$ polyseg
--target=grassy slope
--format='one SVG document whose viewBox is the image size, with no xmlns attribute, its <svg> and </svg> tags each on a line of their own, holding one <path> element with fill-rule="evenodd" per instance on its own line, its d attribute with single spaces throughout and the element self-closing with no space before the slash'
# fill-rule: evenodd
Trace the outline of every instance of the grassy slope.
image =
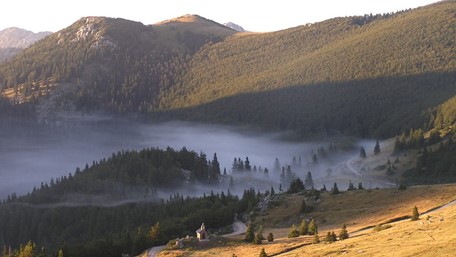
<svg viewBox="0 0 456 257">
<path fill-rule="evenodd" d="M 239 34 L 222 42 L 205 48 L 193 59 L 191 68 L 184 81 L 176 93 L 177 98 L 169 100 L 174 107 L 191 106 L 207 102 L 222 97 L 248 92 L 255 92 L 281 88 L 293 85 L 304 85 L 325 82 L 361 80 L 372 78 L 416 75 L 428 72 L 443 72 L 454 71 L 456 64 L 454 58 L 454 39 L 447 36 L 455 33 L 454 26 L 456 19 L 453 14 L 456 9 L 454 0 L 438 4 L 395 15 L 394 17 L 374 19 L 365 25 L 359 26 L 353 17 L 347 18 L 337 18 L 308 26 L 302 26 L 272 33 L 260 34 Z"/>
<path fill-rule="evenodd" d="M 395 189 L 386 189 L 367 191 L 357 191 L 345 192 L 340 195 L 323 194 L 321 203 L 315 211 L 304 216 L 309 217 L 315 217 L 320 225 L 320 236 L 322 240 L 327 231 L 339 231 L 341 224 L 346 223 L 349 232 L 388 221 L 395 218 L 411 215 L 412 206 L 417 206 L 420 213 L 455 200 L 456 190 L 456 184 L 451 185 L 425 186 L 412 187 L 402 191 Z M 345 241 L 328 245 L 324 244 L 306 246 L 290 252 L 282 256 L 323 256 L 346 253 L 351 254 L 362 254 L 366 256 L 389 256 L 393 253 L 398 253 L 393 256 L 412 256 L 416 254 L 430 255 L 435 252 L 441 253 L 437 256 L 448 254 L 455 249 L 454 245 L 455 241 L 454 230 L 456 226 L 456 205 L 431 214 L 431 222 L 420 225 L 419 221 L 415 222 L 405 221 L 393 224 L 392 228 L 376 233 L 369 229 Z M 269 210 L 269 215 L 257 217 L 256 223 L 266 225 L 264 235 L 272 231 L 277 239 L 273 244 L 265 244 L 258 246 L 236 242 L 228 243 L 218 247 L 208 249 L 181 251 L 165 251 L 160 256 L 230 256 L 234 253 L 240 256 L 257 256 L 263 246 L 269 254 L 282 252 L 297 245 L 308 243 L 312 240 L 312 236 L 306 236 L 295 239 L 285 239 L 288 228 L 270 228 L 269 224 L 276 224 L 278 220 L 299 223 L 298 212 L 303 196 L 297 195 L 285 198 L 281 206 Z M 420 220 L 425 221 L 423 215 Z M 447 247 L 453 244 L 453 248 Z M 443 222 L 439 221 L 443 217 Z"/>
<path fill-rule="evenodd" d="M 378 232 L 374 232 L 370 231 L 366 234 L 362 236 L 351 238 L 345 241 L 329 244 L 312 245 L 292 251 L 286 254 L 279 255 L 285 257 L 304 256 L 333 256 L 337 255 L 352 256 L 437 256 L 453 256 L 456 249 L 456 235 L 454 230 L 456 226 L 456 205 L 435 213 L 431 215 L 430 221 L 426 221 L 425 217 L 421 216 L 421 221 L 406 221 L 394 224 L 392 228 Z"/>
</svg>

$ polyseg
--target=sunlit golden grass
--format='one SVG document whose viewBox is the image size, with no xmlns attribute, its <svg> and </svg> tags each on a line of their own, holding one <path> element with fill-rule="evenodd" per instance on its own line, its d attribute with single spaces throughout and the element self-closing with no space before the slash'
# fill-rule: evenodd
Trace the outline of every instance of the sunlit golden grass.
<svg viewBox="0 0 456 257">
<path fill-rule="evenodd" d="M 285 252 L 289 249 L 295 248 L 310 243 L 313 238 L 309 236 L 299 238 L 291 239 L 283 239 L 285 238 L 278 239 L 273 242 L 269 243 L 265 241 L 262 245 L 257 245 L 245 243 L 241 241 L 233 241 L 217 247 L 213 247 L 208 249 L 199 249 L 176 250 L 166 251 L 162 252 L 159 256 L 175 257 L 186 256 L 199 256 L 204 257 L 209 256 L 230 257 L 234 254 L 239 257 L 246 256 L 257 256 L 260 252 L 263 247 L 268 254 L 276 254 Z"/>
<path fill-rule="evenodd" d="M 391 228 L 378 232 L 370 231 L 364 235 L 337 242 L 332 244 L 325 244 L 311 245 L 300 248 L 279 256 L 287 257 L 302 256 L 337 256 L 341 255 L 346 256 L 437 256 L 455 256 L 456 250 L 456 206 L 454 205 L 430 215 L 430 219 L 426 221 L 426 215 L 422 215 L 419 221 L 405 221 L 393 224 Z"/>
<path fill-rule="evenodd" d="M 417 206 L 420 212 L 428 210 L 447 203 L 456 199 L 456 185 L 451 184 L 447 185 L 435 185 L 410 187 L 405 190 L 391 189 L 348 191 L 338 195 L 332 195 L 324 192 L 321 196 L 321 203 L 316 207 L 315 211 L 304 214 L 302 218 L 308 218 L 315 217 L 321 229 L 337 229 L 343 224 L 347 224 L 349 231 L 355 230 L 405 216 L 410 215 L 413 207 Z M 299 211 L 300 205 L 304 196 L 298 195 L 294 195 L 289 197 L 279 206 L 269 210 L 268 215 L 257 217 L 257 223 L 262 224 L 266 227 L 279 228 L 279 222 L 298 225 L 301 219 L 299 215 Z M 288 227 L 284 230 L 277 230 L 279 236 L 285 236 L 288 231 Z M 290 222 L 282 222 L 288 220 Z"/>
<path fill-rule="evenodd" d="M 407 219 L 400 222 L 391 223 L 392 227 L 376 232 L 371 228 L 359 233 L 352 234 L 351 238 L 331 244 L 323 243 L 313 245 L 313 236 L 302 236 L 298 238 L 290 239 L 286 238 L 289 227 L 275 227 L 281 218 L 286 223 L 299 224 L 300 218 L 298 212 L 303 195 L 293 195 L 285 197 L 281 205 L 269 210 L 268 215 L 257 217 L 255 223 L 265 226 L 264 235 L 272 231 L 276 239 L 272 244 L 265 243 L 259 246 L 242 242 L 241 237 L 236 240 L 227 242 L 219 246 L 206 249 L 192 249 L 162 252 L 160 256 L 231 256 L 235 254 L 239 256 L 258 256 L 263 247 L 270 256 L 336 256 L 340 255 L 379 256 L 452 256 L 456 250 L 456 205 L 431 213 L 429 221 L 426 214 L 421 215 L 420 220 L 413 222 Z M 445 204 L 456 199 L 456 184 L 447 185 L 417 186 L 402 191 L 395 189 L 366 190 L 345 192 L 339 195 L 322 194 L 322 201 L 315 211 L 304 215 L 304 217 L 315 217 L 319 223 L 320 240 L 323 240 L 327 231 L 334 231 L 338 233 L 342 224 L 347 224 L 347 229 L 351 233 L 362 228 L 373 226 L 377 224 L 386 223 L 394 219 L 411 215 L 413 206 L 417 206 L 421 213 Z"/>
</svg>

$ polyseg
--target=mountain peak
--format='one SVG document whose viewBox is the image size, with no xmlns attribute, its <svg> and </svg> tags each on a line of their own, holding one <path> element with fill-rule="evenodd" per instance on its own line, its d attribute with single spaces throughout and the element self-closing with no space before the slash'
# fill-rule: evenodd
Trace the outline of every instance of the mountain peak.
<svg viewBox="0 0 456 257">
<path fill-rule="evenodd" d="M 83 41 L 89 38 L 93 39 L 91 47 L 98 47 L 103 46 L 114 47 L 116 46 L 112 41 L 104 32 L 104 22 L 111 19 L 106 17 L 100 16 L 89 16 L 81 18 L 77 21 L 70 27 L 59 32 L 57 36 L 59 39 L 57 43 L 58 44 L 68 41 L 72 43 Z"/>
<path fill-rule="evenodd" d="M 157 23 L 157 25 L 162 25 L 172 23 L 193 23 L 210 22 L 214 22 L 198 15 L 192 14 L 187 14 L 182 16 L 170 19 Z"/>
<path fill-rule="evenodd" d="M 232 22 L 226 22 L 228 23 L 224 23 L 223 25 L 239 32 L 245 32 L 244 28 L 239 25 Z"/>
<path fill-rule="evenodd" d="M 190 31 L 197 32 L 207 34 L 207 33 L 212 34 L 228 36 L 236 33 L 236 31 L 232 29 L 214 21 L 195 14 L 188 14 L 175 18 L 170 19 L 154 24 L 154 26 L 161 26 L 172 27 L 175 29 L 192 30 Z"/>
</svg>

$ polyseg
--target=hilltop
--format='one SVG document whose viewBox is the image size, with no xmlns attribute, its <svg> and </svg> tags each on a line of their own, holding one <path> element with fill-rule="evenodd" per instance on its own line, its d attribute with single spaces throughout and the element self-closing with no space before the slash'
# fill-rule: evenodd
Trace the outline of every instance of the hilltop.
<svg viewBox="0 0 456 257">
<path fill-rule="evenodd" d="M 37 43 L 7 63 L 0 66 L 0 87 L 9 92 L 6 97 L 19 102 L 30 101 L 48 93 L 43 86 L 56 83 L 69 82 L 72 94 L 67 97 L 75 104 L 75 108 L 82 111 L 103 110 L 119 113 L 142 113 L 154 116 L 236 124 L 248 124 L 271 130 L 294 130 L 302 135 L 341 133 L 365 137 L 389 137 L 411 128 L 431 129 L 433 121 L 432 110 L 455 94 L 454 79 L 454 32 L 456 2 L 445 1 L 413 10 L 390 14 L 338 18 L 270 33 L 241 33 L 197 15 L 186 15 L 149 26 L 127 20 L 102 17 L 87 17 Z"/>
</svg>

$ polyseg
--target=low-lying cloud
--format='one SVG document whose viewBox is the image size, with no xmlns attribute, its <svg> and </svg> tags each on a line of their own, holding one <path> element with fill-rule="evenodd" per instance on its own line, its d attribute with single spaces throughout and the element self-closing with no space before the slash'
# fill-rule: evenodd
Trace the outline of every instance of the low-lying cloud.
<svg viewBox="0 0 456 257">
<path fill-rule="evenodd" d="M 282 167 L 292 166 L 292 171 L 302 179 L 311 170 L 317 189 L 324 184 L 329 188 L 335 180 L 345 186 L 351 178 L 355 183 L 362 182 L 371 187 L 384 186 L 376 181 L 358 181 L 359 177 L 344 166 L 349 159 L 357 158 L 359 151 L 340 151 L 325 158 L 319 156 L 318 164 L 313 163 L 312 154 L 317 152 L 319 147 L 328 148 L 330 142 L 293 142 L 281 140 L 283 133 L 262 133 L 244 128 L 240 128 L 184 122 L 170 122 L 155 124 L 145 124 L 128 121 L 114 120 L 103 117 L 99 119 L 93 118 L 61 129 L 35 132 L 32 127 L 26 136 L 9 135 L 0 146 L 0 199 L 14 192 L 20 195 L 31 191 L 34 186 L 39 187 L 42 182 L 48 182 L 52 178 L 64 176 L 74 172 L 77 167 L 82 167 L 100 159 L 108 157 L 113 153 L 123 149 L 140 149 L 152 147 L 165 148 L 169 146 L 177 150 L 185 147 L 190 150 L 205 152 L 209 161 L 216 152 L 222 172 L 225 168 L 228 174 L 224 183 L 216 188 L 205 188 L 199 192 L 194 188 L 190 190 L 185 189 L 175 190 L 194 195 L 212 190 L 216 192 L 228 190 L 227 180 L 233 175 L 238 193 L 250 186 L 263 190 L 268 189 L 272 186 L 278 189 L 281 171 L 274 171 L 275 158 L 279 160 Z M 231 167 L 235 157 L 244 160 L 248 157 L 252 166 L 268 168 L 269 172 L 267 177 L 262 173 L 231 173 Z M 293 158 L 301 158 L 301 166 L 293 166 Z M 333 171 L 328 175 L 328 169 Z M 289 185 L 281 185 L 285 188 Z"/>
</svg>

